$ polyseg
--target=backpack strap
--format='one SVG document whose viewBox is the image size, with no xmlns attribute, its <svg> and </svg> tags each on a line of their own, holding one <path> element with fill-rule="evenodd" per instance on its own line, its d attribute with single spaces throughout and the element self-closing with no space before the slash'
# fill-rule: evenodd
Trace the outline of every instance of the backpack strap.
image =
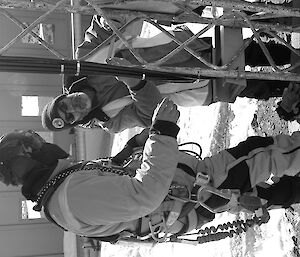
<svg viewBox="0 0 300 257">
<path fill-rule="evenodd" d="M 47 220 L 56 225 L 65 231 L 67 231 L 67 229 L 58 224 L 51 216 L 48 209 L 48 204 L 51 198 L 51 197 L 56 190 L 64 181 L 69 175 L 81 169 L 86 163 L 87 162 L 83 162 L 83 163 L 76 164 L 76 165 L 66 169 L 66 170 L 61 173 L 57 175 L 52 179 L 49 181 L 52 181 L 50 186 L 48 188 L 47 186 L 48 182 L 45 186 L 44 192 L 43 195 L 38 198 L 37 205 L 33 207 L 35 210 L 42 207 L 46 218 L 47 218 Z M 57 176 L 60 175 L 62 176 Z"/>
</svg>

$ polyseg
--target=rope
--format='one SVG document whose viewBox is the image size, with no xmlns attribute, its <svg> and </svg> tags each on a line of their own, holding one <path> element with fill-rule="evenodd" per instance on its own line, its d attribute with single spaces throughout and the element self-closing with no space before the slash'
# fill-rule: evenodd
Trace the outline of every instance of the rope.
<svg viewBox="0 0 300 257">
<path fill-rule="evenodd" d="M 121 167 L 115 168 L 117 167 L 108 167 L 104 166 L 101 162 L 97 162 L 97 160 L 96 160 L 94 161 L 85 161 L 81 163 L 76 164 L 75 167 L 71 167 L 59 173 L 46 183 L 42 188 L 37 196 L 36 201 L 35 199 L 36 205 L 32 208 L 36 211 L 40 211 L 42 207 L 43 198 L 51 187 L 54 188 L 55 186 L 66 178 L 73 173 L 80 171 L 86 171 L 97 170 L 101 172 L 107 172 L 122 176 L 123 175 L 127 175 L 133 177 L 134 175 L 125 170 L 124 171 Z M 102 160 L 103 159 L 98 159 L 98 160 Z"/>
<path fill-rule="evenodd" d="M 200 144 L 195 142 L 188 142 L 179 144 L 178 145 L 179 148 L 187 145 L 194 145 L 198 147 L 199 149 L 199 153 L 196 152 L 192 150 L 182 149 L 180 149 L 180 151 L 191 154 L 195 156 L 200 160 L 202 160 L 202 156 L 201 158 L 202 152 L 202 148 Z"/>
<path fill-rule="evenodd" d="M 192 244 L 202 244 L 208 242 L 216 241 L 227 238 L 227 237 L 231 238 L 235 235 L 238 235 L 242 233 L 247 231 L 247 230 L 255 225 L 260 225 L 267 222 L 269 219 L 269 213 L 266 211 L 262 217 L 257 217 L 256 215 L 250 219 L 246 219 L 245 221 L 241 220 L 237 220 L 232 222 L 228 222 L 218 225 L 217 227 L 213 226 L 207 228 L 201 229 L 194 233 L 189 233 L 182 235 L 178 236 L 174 235 L 175 236 L 170 236 L 170 242 L 176 242 Z M 193 235 L 198 234 L 200 235 L 195 239 L 182 239 L 178 237 Z"/>
</svg>

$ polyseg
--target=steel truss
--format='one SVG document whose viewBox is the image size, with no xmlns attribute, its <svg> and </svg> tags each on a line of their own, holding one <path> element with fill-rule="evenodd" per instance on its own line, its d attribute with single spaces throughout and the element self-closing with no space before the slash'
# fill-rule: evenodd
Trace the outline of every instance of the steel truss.
<svg viewBox="0 0 300 257">
<path fill-rule="evenodd" d="M 292 81 L 299 82 L 300 51 L 288 41 L 279 36 L 277 32 L 291 33 L 298 36 L 300 42 L 300 9 L 290 6 L 260 3 L 251 3 L 241 0 L 191 0 L 187 1 L 179 0 L 151 0 L 154 4 L 165 3 L 170 5 L 173 12 L 151 10 L 130 7 L 137 1 L 131 0 L 101 0 L 83 0 L 80 5 L 71 5 L 70 0 L 48 1 L 0 0 L 0 12 L 11 20 L 22 29 L 22 32 L 0 49 L 0 59 L 13 44 L 29 32 L 34 37 L 58 59 L 67 60 L 65 57 L 31 30 L 44 20 L 53 12 L 67 13 L 98 14 L 104 18 L 113 32 L 113 35 L 103 42 L 95 51 L 115 40 L 120 39 L 141 64 L 136 67 L 154 71 L 181 74 L 188 77 L 235 78 Z M 217 26 L 224 26 L 238 28 L 250 28 L 254 35 L 243 43 L 231 60 L 220 65 L 207 61 L 187 46 L 188 44 L 207 31 Z M 139 18 L 150 23 L 156 27 L 178 44 L 177 48 L 162 58 L 152 63 L 147 63 L 129 43 L 122 33 L 130 24 Z M 235 70 L 234 65 L 252 40 L 256 40 L 259 44 L 269 63 L 270 71 L 258 72 L 246 71 L 242 69 Z M 185 42 L 179 41 L 159 24 L 159 20 L 168 21 L 174 23 L 184 22 L 205 24 L 204 28 Z M 295 58 L 293 63 L 283 67 L 277 66 L 261 38 L 262 34 L 275 39 L 290 49 Z M 206 68 L 185 68 L 160 66 L 183 49 L 188 52 L 204 64 Z M 10 9 L 34 10 L 45 12 L 29 26 L 25 25 L 10 13 Z M 192 10 L 200 6 L 212 6 L 212 8 L 221 7 L 224 11 L 222 16 L 202 17 Z M 114 25 L 112 18 L 120 16 L 130 16 L 132 20 L 119 29 Z M 282 18 L 289 20 L 288 24 L 282 24 Z M 87 55 L 76 62 L 84 61 Z"/>
</svg>

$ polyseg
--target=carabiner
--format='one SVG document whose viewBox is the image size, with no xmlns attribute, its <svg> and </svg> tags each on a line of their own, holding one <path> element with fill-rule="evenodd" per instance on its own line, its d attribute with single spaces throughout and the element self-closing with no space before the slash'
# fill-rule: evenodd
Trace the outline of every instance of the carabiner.
<svg viewBox="0 0 300 257">
<path fill-rule="evenodd" d="M 213 213 L 220 213 L 226 211 L 228 211 L 234 207 L 238 206 L 238 199 L 240 195 L 239 190 L 223 189 L 217 189 L 211 186 L 207 185 L 200 187 L 197 192 L 197 203 L 208 210 Z M 221 197 L 225 199 L 229 200 L 228 203 L 222 206 L 216 208 L 212 208 L 207 205 L 202 199 L 201 201 L 201 195 L 203 192 L 207 192 Z"/>
<path fill-rule="evenodd" d="M 161 215 L 162 220 L 158 223 L 154 225 L 153 226 L 152 221 L 150 217 L 149 224 L 149 228 L 151 233 L 151 237 L 157 242 L 162 243 L 160 242 L 165 242 L 167 239 L 168 233 L 167 235 L 167 230 L 166 221 L 163 215 Z M 160 235 L 161 233 L 165 234 L 161 237 L 159 237 L 159 233 Z"/>
</svg>

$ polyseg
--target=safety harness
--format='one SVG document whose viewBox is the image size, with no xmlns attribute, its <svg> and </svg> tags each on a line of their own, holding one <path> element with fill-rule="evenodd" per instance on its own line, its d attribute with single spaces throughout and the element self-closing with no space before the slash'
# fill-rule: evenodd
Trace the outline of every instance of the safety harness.
<svg viewBox="0 0 300 257">
<path fill-rule="evenodd" d="M 90 237 L 90 238 L 112 243 L 119 241 L 160 242 L 176 242 L 198 244 L 218 240 L 238 234 L 246 231 L 248 227 L 258 224 L 266 223 L 269 219 L 269 214 L 266 208 L 262 204 L 258 197 L 247 195 L 240 195 L 239 190 L 217 189 L 209 185 L 210 179 L 208 175 L 200 173 L 195 174 L 193 170 L 187 165 L 179 162 L 177 167 L 196 179 L 192 190 L 183 185 L 173 183 L 170 187 L 169 192 L 162 204 L 154 211 L 145 217 L 140 218 L 138 227 L 135 232 L 124 231 L 120 233 L 106 237 Z M 110 172 L 119 175 L 124 175 L 135 176 L 135 173 L 129 173 L 123 169 L 129 166 L 131 162 L 136 161 L 141 158 L 141 151 L 139 148 L 122 167 L 112 165 L 110 158 L 86 162 L 82 162 L 63 171 L 47 182 L 40 192 L 37 199 L 37 204 L 33 209 L 39 211 L 43 208 L 45 215 L 48 220 L 62 228 L 62 227 L 53 220 L 48 210 L 48 204 L 52 195 L 61 183 L 71 174 L 78 171 L 88 171 L 96 169 L 105 172 Z M 237 213 L 242 209 L 254 214 L 254 217 L 245 221 L 238 220 L 231 223 L 230 222 L 214 227 L 203 229 L 199 229 L 192 233 L 187 233 L 187 231 L 194 231 L 199 225 L 199 215 L 196 210 L 204 208 L 213 214 L 227 211 Z M 208 194 L 211 195 L 216 195 L 227 200 L 226 204 L 217 208 L 213 208 L 207 205 L 203 196 Z M 181 238 L 192 235 L 199 235 L 196 239 Z M 193 152 L 198 159 L 202 156 Z M 191 151 L 182 150 L 191 154 Z"/>
</svg>

